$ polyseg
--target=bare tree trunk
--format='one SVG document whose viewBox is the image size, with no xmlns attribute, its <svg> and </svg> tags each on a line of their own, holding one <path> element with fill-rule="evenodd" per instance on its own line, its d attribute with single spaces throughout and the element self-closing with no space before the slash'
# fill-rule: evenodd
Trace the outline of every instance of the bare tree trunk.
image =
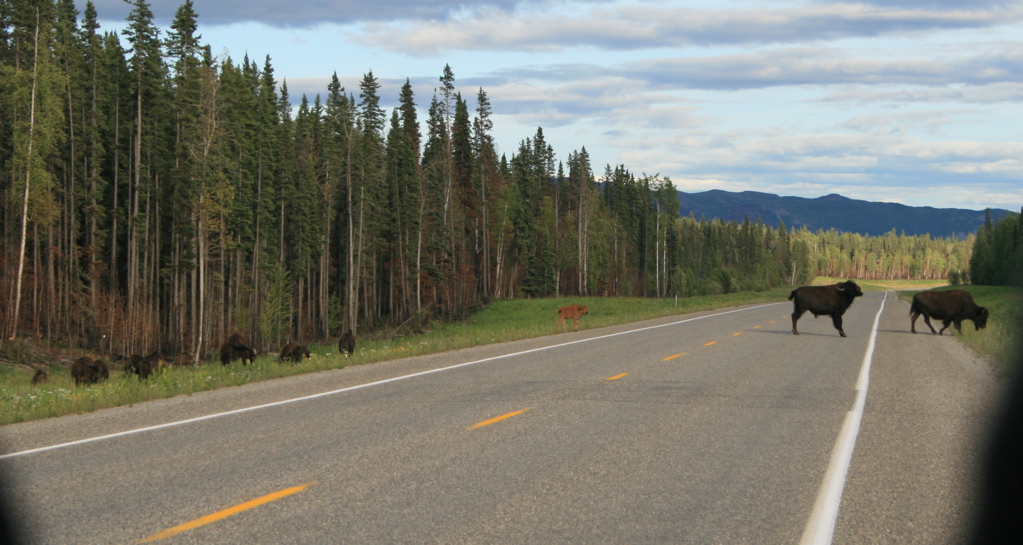
<svg viewBox="0 0 1023 545">
<path fill-rule="evenodd" d="M 142 102 L 141 81 L 138 81 L 139 87 L 136 92 L 136 132 L 133 144 L 133 159 L 132 186 L 129 192 L 129 197 L 131 212 L 128 218 L 127 295 L 128 337 L 129 346 L 133 346 L 137 336 L 137 322 L 138 318 L 136 294 L 138 288 L 139 268 L 139 240 L 137 222 L 139 211 L 139 195 L 141 183 L 141 157 L 142 119 Z"/>
<path fill-rule="evenodd" d="M 194 350 L 193 361 L 199 363 L 202 351 L 205 311 L 204 313 L 205 297 L 205 279 L 206 257 L 206 238 L 204 230 L 203 211 L 204 197 L 202 188 L 200 188 L 197 224 L 198 260 L 198 306 L 197 304 L 198 312 L 196 332 L 196 344 Z"/>
<path fill-rule="evenodd" d="M 24 265 L 27 236 L 28 208 L 31 176 L 31 159 L 35 126 L 35 108 L 38 80 L 38 60 L 39 14 L 37 9 L 36 14 L 36 26 L 34 34 L 34 54 L 33 75 L 30 104 L 29 134 L 26 158 L 25 185 L 22 204 L 22 219 L 19 254 L 17 272 L 15 279 L 15 291 L 14 295 L 15 301 L 9 327 L 9 340 L 14 340 L 17 336 L 20 313 L 22 282 L 22 276 L 24 272 Z"/>
<path fill-rule="evenodd" d="M 359 232 L 357 242 L 359 250 L 354 262 L 354 270 L 352 287 L 355 297 L 360 292 L 359 279 L 362 270 L 364 221 L 364 207 L 365 203 L 364 186 L 360 190 L 360 204 L 358 228 Z M 354 335 L 356 328 L 358 316 L 357 311 L 357 305 L 352 304 L 351 329 Z M 371 308 L 367 304 L 365 307 L 367 311 Z"/>
<path fill-rule="evenodd" d="M 347 328 L 353 335 L 356 333 L 357 305 L 355 290 L 355 279 L 356 275 L 355 264 L 354 240 L 352 198 L 353 187 L 351 167 L 352 145 L 352 139 L 350 135 L 348 139 L 346 169 L 347 193 L 347 233 L 348 237 L 347 260 L 348 274 L 346 280 L 346 306 Z"/>
<path fill-rule="evenodd" d="M 112 295 L 117 293 L 118 287 L 117 279 L 118 273 L 117 258 L 118 238 L 117 219 L 120 165 L 120 120 L 119 116 L 120 110 L 119 99 L 115 98 L 114 110 L 115 114 L 114 127 L 114 148 L 113 171 L 113 199 L 110 216 L 111 224 L 110 247 L 111 254 L 109 268 L 109 290 Z M 113 317 L 113 313 L 111 313 L 111 321 Z"/>
</svg>

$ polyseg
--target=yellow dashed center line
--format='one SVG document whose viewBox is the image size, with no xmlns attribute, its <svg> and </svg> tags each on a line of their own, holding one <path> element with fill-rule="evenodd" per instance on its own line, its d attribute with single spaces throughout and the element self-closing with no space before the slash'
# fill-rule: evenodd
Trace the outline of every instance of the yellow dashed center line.
<svg viewBox="0 0 1023 545">
<path fill-rule="evenodd" d="M 742 332 L 736 332 L 735 334 L 734 332 L 732 336 L 737 336 L 742 334 Z"/>
<path fill-rule="evenodd" d="M 138 543 L 147 543 L 164 539 L 180 533 L 212 523 L 253 508 L 300 492 L 317 483 L 309 483 L 289 488 L 261 497 L 177 526 L 153 535 L 139 541 Z"/>
<path fill-rule="evenodd" d="M 705 343 L 704 347 L 705 346 L 711 346 L 718 343 L 716 342 L 718 341 L 710 341 L 712 342 Z"/>
<path fill-rule="evenodd" d="M 773 324 L 777 322 L 774 321 L 770 321 L 769 324 Z"/>
<path fill-rule="evenodd" d="M 531 409 L 533 407 L 527 407 L 527 408 L 509 413 L 483 421 L 468 427 L 467 431 L 473 430 L 479 428 L 490 425 L 495 423 L 521 414 Z"/>
<path fill-rule="evenodd" d="M 758 325 L 753 327 L 754 329 L 758 329 L 762 327 L 763 326 Z"/>
<path fill-rule="evenodd" d="M 686 353 L 681 353 L 673 355 L 663 358 L 662 361 L 668 361 L 679 357 L 688 354 Z"/>
<path fill-rule="evenodd" d="M 630 373 L 621 373 L 621 374 L 605 379 L 607 381 L 616 380 L 624 377 L 628 375 Z"/>
</svg>

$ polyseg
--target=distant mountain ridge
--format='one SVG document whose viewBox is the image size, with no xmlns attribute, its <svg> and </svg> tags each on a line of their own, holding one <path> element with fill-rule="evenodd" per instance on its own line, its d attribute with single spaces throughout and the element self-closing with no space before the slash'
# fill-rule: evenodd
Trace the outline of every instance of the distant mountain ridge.
<svg viewBox="0 0 1023 545">
<path fill-rule="evenodd" d="M 895 203 L 876 202 L 852 199 L 836 194 L 831 194 L 817 198 L 787 197 L 754 191 L 734 192 L 711 190 L 697 193 L 678 192 L 681 216 L 686 216 L 691 213 L 698 219 L 702 217 L 741 222 L 747 217 L 754 222 L 759 218 L 766 224 L 776 227 L 782 220 L 788 228 L 805 226 L 812 231 L 834 228 L 839 231 L 875 236 L 882 235 L 894 229 L 897 234 L 916 235 L 929 234 L 934 237 L 963 237 L 976 232 L 985 220 L 985 211 L 949 208 L 913 207 Z M 1013 212 L 1002 209 L 991 209 L 992 220 L 996 221 Z"/>
</svg>

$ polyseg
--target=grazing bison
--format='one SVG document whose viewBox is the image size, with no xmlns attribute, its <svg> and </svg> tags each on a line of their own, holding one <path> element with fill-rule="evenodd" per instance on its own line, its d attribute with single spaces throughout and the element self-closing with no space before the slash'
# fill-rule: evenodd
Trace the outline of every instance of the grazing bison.
<svg viewBox="0 0 1023 545">
<path fill-rule="evenodd" d="M 339 340 L 339 351 L 347 356 L 355 354 L 354 353 L 356 341 L 353 333 L 349 330 L 344 333 Z"/>
<path fill-rule="evenodd" d="M 831 315 L 834 326 L 839 332 L 842 337 L 847 337 L 842 327 L 842 315 L 851 305 L 856 297 L 864 295 L 859 287 L 853 280 L 849 281 L 832 285 L 822 286 L 803 286 L 796 289 L 791 292 L 789 299 L 794 301 L 794 310 L 791 316 L 792 320 L 792 330 L 795 335 L 799 335 L 796 324 L 799 318 L 807 311 L 811 312 L 815 318 L 821 315 Z"/>
<path fill-rule="evenodd" d="M 574 331 L 578 331 L 579 318 L 584 315 L 588 314 L 588 309 L 586 306 L 578 305 L 571 305 L 559 308 L 559 328 L 564 329 L 564 326 L 567 319 L 572 318 L 574 326 Z"/>
<path fill-rule="evenodd" d="M 33 376 L 31 380 L 31 384 L 35 385 L 47 382 L 48 378 L 48 374 L 45 370 L 37 369 Z"/>
<path fill-rule="evenodd" d="M 309 358 L 311 355 L 306 346 L 295 344 L 287 344 L 282 350 L 277 361 L 284 361 L 289 360 L 293 362 L 299 362 L 303 359 Z"/>
<path fill-rule="evenodd" d="M 71 367 L 71 373 L 76 385 L 81 384 L 91 384 L 100 382 L 109 378 L 109 369 L 106 363 L 101 360 L 93 360 L 87 356 L 82 356 L 73 363 Z"/>
<path fill-rule="evenodd" d="M 916 334 L 915 323 L 918 317 L 922 315 L 925 323 L 933 333 L 941 335 L 952 323 L 961 334 L 961 322 L 966 319 L 973 320 L 976 331 L 985 327 L 990 313 L 987 308 L 976 305 L 970 293 L 960 289 L 943 291 L 928 291 L 916 293 L 912 301 L 910 310 L 911 320 L 911 331 Z M 943 321 L 943 326 L 940 331 L 935 331 L 930 321 L 931 317 Z"/>
<path fill-rule="evenodd" d="M 236 333 L 228 338 L 222 346 L 220 352 L 221 364 L 226 365 L 237 359 L 241 359 L 244 365 L 249 363 L 256 357 L 256 351 L 248 345 L 244 338 L 240 334 Z"/>
<path fill-rule="evenodd" d="M 159 369 L 160 364 L 163 359 L 159 351 L 154 351 L 145 357 L 138 354 L 133 355 L 130 359 L 124 370 L 125 374 L 136 374 L 140 380 L 145 380 L 155 371 Z"/>
</svg>

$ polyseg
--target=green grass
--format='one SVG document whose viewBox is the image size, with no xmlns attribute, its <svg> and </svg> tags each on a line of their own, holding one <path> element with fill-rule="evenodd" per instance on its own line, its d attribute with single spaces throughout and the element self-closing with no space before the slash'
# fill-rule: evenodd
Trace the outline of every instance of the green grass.
<svg viewBox="0 0 1023 545">
<path fill-rule="evenodd" d="M 955 335 L 980 356 L 989 360 L 996 372 L 1002 375 L 1009 375 L 1015 372 L 1019 361 L 1018 349 L 1022 346 L 1023 338 L 1020 334 L 1023 321 L 1023 288 L 995 286 L 946 286 L 936 289 L 943 290 L 959 288 L 969 291 L 978 305 L 988 308 L 990 315 L 986 328 L 976 331 L 972 321 L 967 320 L 962 323 L 962 334 L 955 332 L 954 325 L 944 332 Z M 917 291 L 899 291 L 899 298 L 910 302 Z M 920 318 L 917 323 L 917 331 L 930 333 Z M 940 322 L 931 321 L 940 330 Z"/>
</svg>

